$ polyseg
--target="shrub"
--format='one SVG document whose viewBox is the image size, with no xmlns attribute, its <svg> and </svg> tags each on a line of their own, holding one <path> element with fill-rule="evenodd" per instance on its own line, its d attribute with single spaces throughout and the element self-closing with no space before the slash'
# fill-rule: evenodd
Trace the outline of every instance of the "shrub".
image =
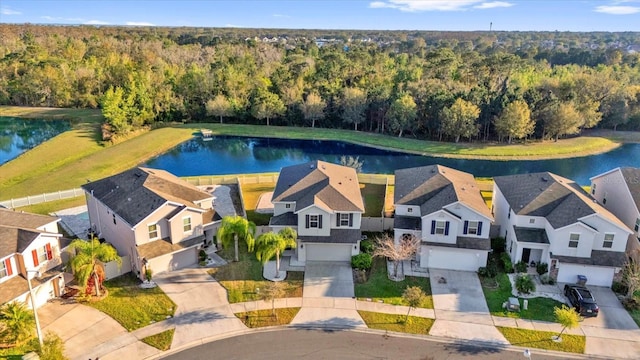
<svg viewBox="0 0 640 360">
<path fill-rule="evenodd" d="M 533 280 L 530 276 L 526 275 L 518 275 L 515 282 L 516 288 L 519 293 L 528 294 L 535 291 L 536 288 Z"/>
<path fill-rule="evenodd" d="M 370 254 L 364 253 L 363 253 L 353 256 L 352 255 L 351 263 L 352 267 L 356 269 L 363 270 L 367 270 L 371 268 L 372 262 L 372 258 Z"/>
<path fill-rule="evenodd" d="M 625 298 L 621 301 L 626 310 L 630 311 L 639 310 L 640 310 L 640 302 L 634 297 L 630 297 L 632 298 Z"/>
<path fill-rule="evenodd" d="M 199 263 L 200 266 L 206 266 L 207 263 L 206 260 L 200 260 Z"/>
<path fill-rule="evenodd" d="M 152 269 L 148 268 L 145 271 L 145 277 L 147 281 L 151 281 L 152 279 L 152 273 L 153 275 Z"/>
<path fill-rule="evenodd" d="M 45 336 L 43 341 L 43 345 L 40 349 L 39 354 L 41 360 L 67 360 L 68 358 L 64 356 L 64 343 L 59 336 L 52 332 L 48 332 Z"/>
<path fill-rule="evenodd" d="M 611 288 L 613 292 L 617 293 L 618 294 L 626 295 L 628 292 L 628 287 L 624 284 L 618 281 L 614 281 Z"/>
<path fill-rule="evenodd" d="M 539 275 L 542 275 L 548 272 L 548 264 L 546 263 L 538 263 L 536 266 L 536 270 Z"/>
<path fill-rule="evenodd" d="M 207 252 L 206 254 L 205 250 L 201 249 L 199 252 L 199 261 L 205 261 L 207 257 Z"/>
<path fill-rule="evenodd" d="M 554 285 L 555 283 L 555 279 L 548 274 L 544 274 L 540 276 L 540 280 L 542 284 Z"/>
<path fill-rule="evenodd" d="M 491 239 L 491 248 L 495 254 L 501 254 L 505 252 L 506 240 L 502 237 L 498 237 L 496 238 Z"/>
<path fill-rule="evenodd" d="M 528 264 L 524 262 L 520 261 L 515 264 L 515 268 L 516 272 L 520 273 L 524 273 L 528 271 L 527 270 Z"/>
<path fill-rule="evenodd" d="M 486 267 L 480 267 L 478 270 L 478 274 L 486 278 L 493 278 L 497 275 L 499 270 L 495 260 L 491 259 L 489 259 Z"/>
<path fill-rule="evenodd" d="M 362 253 L 371 254 L 373 253 L 374 249 L 374 244 L 372 240 L 362 240 L 360 244 L 360 250 Z"/>
<path fill-rule="evenodd" d="M 513 271 L 513 266 L 510 257 L 511 256 L 507 253 L 505 252 L 500 255 L 500 258 L 502 262 L 503 268 L 506 273 L 512 273 Z"/>
</svg>

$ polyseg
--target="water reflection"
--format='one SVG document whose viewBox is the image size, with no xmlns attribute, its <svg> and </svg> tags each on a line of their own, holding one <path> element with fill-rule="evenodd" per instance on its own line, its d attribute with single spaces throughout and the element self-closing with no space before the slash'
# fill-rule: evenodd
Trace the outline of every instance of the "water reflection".
<svg viewBox="0 0 640 360">
<path fill-rule="evenodd" d="M 8 117 L 0 117 L 0 164 L 3 164 L 24 152 L 61 133 L 70 129 L 70 124 L 66 121 L 57 120 L 53 121 L 49 120 L 25 119 L 12 118 Z"/>
</svg>

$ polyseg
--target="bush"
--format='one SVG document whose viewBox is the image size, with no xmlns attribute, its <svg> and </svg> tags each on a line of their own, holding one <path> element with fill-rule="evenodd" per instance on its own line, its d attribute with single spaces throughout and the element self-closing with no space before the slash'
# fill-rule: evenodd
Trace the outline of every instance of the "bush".
<svg viewBox="0 0 640 360">
<path fill-rule="evenodd" d="M 372 240 L 362 240 L 360 244 L 360 250 L 362 253 L 371 254 L 373 253 L 374 249 L 374 244 Z"/>
<path fill-rule="evenodd" d="M 505 252 L 500 255 L 501 262 L 502 260 L 503 270 L 507 273 L 512 273 L 513 271 L 513 266 L 510 257 L 511 256 L 507 253 Z"/>
<path fill-rule="evenodd" d="M 548 264 L 546 263 L 538 263 L 536 266 L 536 270 L 539 275 L 542 275 L 548 272 Z"/>
<path fill-rule="evenodd" d="M 521 273 L 526 273 L 527 271 L 528 264 L 524 262 L 520 261 L 515 264 L 515 268 L 516 272 Z"/>
<path fill-rule="evenodd" d="M 611 288 L 613 292 L 617 293 L 618 294 L 626 295 L 628 292 L 628 287 L 624 284 L 618 281 L 614 281 Z"/>
<path fill-rule="evenodd" d="M 548 274 L 544 274 L 540 276 L 540 280 L 542 284 L 554 285 L 555 283 L 555 279 L 553 278 Z"/>
<path fill-rule="evenodd" d="M 528 294 L 535 291 L 536 288 L 533 280 L 530 276 L 526 275 L 518 275 L 515 282 L 516 288 L 519 293 Z"/>
<path fill-rule="evenodd" d="M 625 309 L 629 311 L 640 310 L 640 302 L 634 297 L 630 297 L 632 298 L 625 298 L 621 301 Z"/>
<path fill-rule="evenodd" d="M 64 343 L 59 336 L 52 332 L 48 332 L 45 336 L 43 341 L 43 345 L 40 349 L 39 354 L 41 360 L 64 360 L 69 359 L 64 356 Z"/>
<path fill-rule="evenodd" d="M 147 281 L 151 281 L 152 279 L 152 273 L 153 275 L 152 269 L 148 268 L 145 271 L 145 277 Z"/>
<path fill-rule="evenodd" d="M 495 254 L 501 254 L 505 252 L 506 242 L 505 238 L 501 237 L 499 237 L 491 239 L 491 248 Z"/>
<path fill-rule="evenodd" d="M 199 252 L 199 261 L 205 261 L 207 257 L 207 252 L 206 254 L 205 250 L 201 249 Z"/>
<path fill-rule="evenodd" d="M 497 272 L 493 272 L 491 268 L 489 267 L 480 267 L 478 270 L 478 274 L 483 277 L 488 278 L 494 278 L 497 274 Z"/>
<path fill-rule="evenodd" d="M 372 256 L 366 253 L 362 253 L 351 257 L 351 263 L 352 267 L 356 269 L 363 270 L 367 270 L 371 268 L 372 264 Z"/>
</svg>

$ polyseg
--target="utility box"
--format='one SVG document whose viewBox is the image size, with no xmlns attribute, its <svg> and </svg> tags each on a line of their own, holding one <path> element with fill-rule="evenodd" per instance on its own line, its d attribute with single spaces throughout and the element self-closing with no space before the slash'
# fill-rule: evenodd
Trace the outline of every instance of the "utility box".
<svg viewBox="0 0 640 360">
<path fill-rule="evenodd" d="M 584 275 L 577 275 L 577 284 L 583 286 L 585 286 L 587 282 L 587 277 Z"/>
<path fill-rule="evenodd" d="M 507 307 L 508 310 L 511 311 L 519 312 L 520 310 L 520 303 L 518 298 L 513 297 L 509 297 Z"/>
</svg>

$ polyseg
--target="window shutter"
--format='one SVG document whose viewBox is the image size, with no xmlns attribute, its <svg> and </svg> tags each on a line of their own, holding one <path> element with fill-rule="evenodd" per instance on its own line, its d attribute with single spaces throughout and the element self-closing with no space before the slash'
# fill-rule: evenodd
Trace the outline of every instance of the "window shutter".
<svg viewBox="0 0 640 360">
<path fill-rule="evenodd" d="M 37 250 L 33 249 L 35 250 L 32 250 L 32 254 L 34 266 L 38 266 L 39 264 L 37 253 Z"/>
<path fill-rule="evenodd" d="M 482 232 L 482 226 L 483 222 L 480 221 L 478 224 L 478 228 L 477 233 L 478 236 L 481 236 Z"/>
<path fill-rule="evenodd" d="M 318 228 L 321 229 L 322 229 L 322 215 L 318 215 Z"/>
<path fill-rule="evenodd" d="M 449 234 L 449 227 L 450 223 L 451 222 L 447 221 L 445 223 L 445 234 L 444 234 L 445 236 Z"/>
<path fill-rule="evenodd" d="M 434 234 L 435 234 L 436 221 L 434 220 L 432 220 L 431 225 L 431 232 L 429 233 Z"/>
<path fill-rule="evenodd" d="M 336 227 L 340 227 L 341 215 L 341 213 L 336 213 Z"/>
<path fill-rule="evenodd" d="M 463 234 L 467 234 L 468 232 L 468 224 L 469 222 L 465 220 L 464 223 Z"/>
<path fill-rule="evenodd" d="M 353 225 L 353 213 L 350 213 L 349 216 L 349 227 L 352 227 Z"/>
<path fill-rule="evenodd" d="M 9 259 L 5 259 L 5 269 L 6 267 L 7 276 L 11 276 L 13 272 L 12 271 L 11 260 Z"/>
<path fill-rule="evenodd" d="M 50 243 L 47 243 L 46 245 L 47 259 L 50 260 L 53 258 L 52 253 L 52 249 Z"/>
<path fill-rule="evenodd" d="M 306 215 L 305 218 L 306 221 L 305 228 L 309 228 L 310 222 L 310 216 L 308 215 Z"/>
</svg>

